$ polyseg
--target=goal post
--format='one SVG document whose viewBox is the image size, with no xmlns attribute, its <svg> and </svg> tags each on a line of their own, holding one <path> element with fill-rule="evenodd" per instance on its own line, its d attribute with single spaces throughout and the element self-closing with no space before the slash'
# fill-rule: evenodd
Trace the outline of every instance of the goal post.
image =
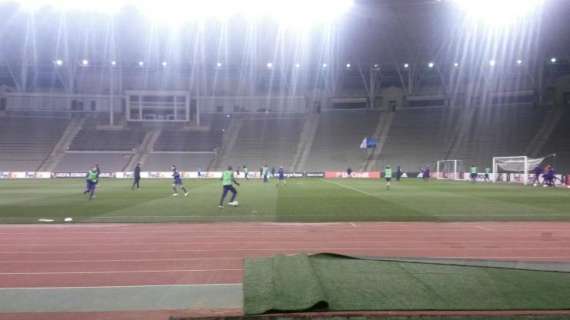
<svg viewBox="0 0 570 320">
<path fill-rule="evenodd" d="M 452 159 L 454 160 L 438 160 L 436 163 L 436 179 L 441 180 L 463 180 L 464 165 L 462 160 Z"/>
<path fill-rule="evenodd" d="M 492 157 L 493 165 L 493 181 L 496 182 L 500 181 L 507 182 L 517 182 L 526 185 L 529 183 L 529 172 L 544 161 L 545 157 L 539 158 L 530 158 L 527 156 L 509 156 L 505 157 Z"/>
</svg>

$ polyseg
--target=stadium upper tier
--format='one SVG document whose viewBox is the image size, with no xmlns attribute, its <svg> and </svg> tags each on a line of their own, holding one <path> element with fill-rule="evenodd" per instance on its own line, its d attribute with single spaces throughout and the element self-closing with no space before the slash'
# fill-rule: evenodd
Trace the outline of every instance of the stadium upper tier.
<svg viewBox="0 0 570 320">
<path fill-rule="evenodd" d="M 0 118 L 0 171 L 33 171 L 38 170 L 44 160 L 47 158 L 64 131 L 69 121 L 65 119 L 25 118 Z"/>
<path fill-rule="evenodd" d="M 84 128 L 76 136 L 70 146 L 69 150 L 84 151 L 131 151 L 142 143 L 146 131 L 137 129 L 133 130 L 126 129 L 122 130 L 99 130 L 92 128 Z"/>
</svg>

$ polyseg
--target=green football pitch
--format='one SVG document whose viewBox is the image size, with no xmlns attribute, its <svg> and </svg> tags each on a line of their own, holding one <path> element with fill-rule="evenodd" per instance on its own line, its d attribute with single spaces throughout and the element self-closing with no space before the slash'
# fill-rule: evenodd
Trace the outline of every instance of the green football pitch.
<svg viewBox="0 0 570 320">
<path fill-rule="evenodd" d="M 540 188 L 511 185 L 435 181 L 425 182 L 412 179 L 400 182 L 393 182 L 391 190 L 386 190 L 383 181 L 349 179 L 329 180 L 316 179 L 290 179 L 284 186 L 277 186 L 275 182 L 243 181 L 238 189 L 239 207 L 217 208 L 222 184 L 217 180 L 185 180 L 186 187 L 191 191 L 189 197 L 173 197 L 170 180 L 142 180 L 140 191 L 131 191 L 129 180 L 104 179 L 99 184 L 95 199 L 89 201 L 83 193 L 84 181 L 80 179 L 26 180 L 0 180 L 0 223 L 35 223 L 42 218 L 62 222 L 65 217 L 72 217 L 74 222 L 138 222 L 247 221 L 318 222 L 347 221 L 485 221 L 570 220 L 570 190 L 563 188 Z"/>
</svg>

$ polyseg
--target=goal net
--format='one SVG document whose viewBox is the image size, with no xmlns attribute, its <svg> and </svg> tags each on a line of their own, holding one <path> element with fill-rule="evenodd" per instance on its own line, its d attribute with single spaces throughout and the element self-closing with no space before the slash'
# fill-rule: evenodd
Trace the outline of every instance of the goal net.
<svg viewBox="0 0 570 320">
<path fill-rule="evenodd" d="M 526 156 L 511 156 L 509 157 L 493 157 L 493 181 L 498 182 L 514 182 L 528 184 L 529 182 L 529 172 L 544 161 L 545 157 L 539 158 L 530 158 Z"/>
<path fill-rule="evenodd" d="M 440 180 L 463 180 L 464 165 L 462 160 L 438 160 L 436 163 L 436 178 Z"/>
</svg>

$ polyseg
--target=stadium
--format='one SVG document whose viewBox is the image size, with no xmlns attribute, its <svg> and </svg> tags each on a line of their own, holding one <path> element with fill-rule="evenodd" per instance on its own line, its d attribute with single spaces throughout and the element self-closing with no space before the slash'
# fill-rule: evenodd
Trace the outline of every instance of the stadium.
<svg viewBox="0 0 570 320">
<path fill-rule="evenodd" d="M 0 315 L 0 319 L 178 319 L 444 319 L 547 320 L 570 319 L 570 41 L 570 6 L 567 0 L 114 0 L 0 0 Z"/>
</svg>

